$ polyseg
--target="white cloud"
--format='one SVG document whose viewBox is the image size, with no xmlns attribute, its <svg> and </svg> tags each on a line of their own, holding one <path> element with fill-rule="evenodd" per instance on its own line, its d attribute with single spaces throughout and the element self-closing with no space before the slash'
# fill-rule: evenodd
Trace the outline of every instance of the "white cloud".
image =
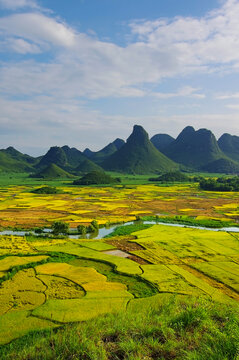
<svg viewBox="0 0 239 360">
<path fill-rule="evenodd" d="M 227 108 L 235 110 L 239 110 L 239 104 L 230 104 L 226 105 Z"/>
<path fill-rule="evenodd" d="M 8 9 L 15 10 L 19 8 L 29 7 L 32 8 L 37 8 L 38 6 L 36 1 L 32 0 L 0 0 L 0 7 L 6 8 Z"/>
<path fill-rule="evenodd" d="M 46 48 L 46 45 L 60 46 L 69 47 L 73 46 L 75 42 L 75 34 L 73 30 L 69 27 L 63 23 L 42 14 L 38 13 L 22 13 L 8 16 L 0 19 L 0 30 L 7 36 L 15 36 L 16 38 L 20 38 L 31 41 Z"/>
<path fill-rule="evenodd" d="M 199 93 L 197 91 L 201 89 L 190 87 L 192 86 L 186 86 L 173 93 L 162 93 L 156 92 L 151 95 L 155 96 L 157 98 L 163 99 L 167 99 L 177 97 L 189 97 L 198 99 L 202 99 L 205 98 L 205 94 Z"/>
<path fill-rule="evenodd" d="M 239 92 L 235 93 L 221 95 L 217 95 L 214 97 L 218 100 L 222 100 L 233 99 L 239 99 Z"/>
<path fill-rule="evenodd" d="M 0 51 L 2 52 L 6 50 L 12 51 L 21 54 L 37 54 L 41 52 L 40 48 L 35 44 L 33 44 L 23 39 L 10 38 L 5 41 L 1 43 L 1 46 Z"/>
<path fill-rule="evenodd" d="M 208 14 L 203 18 L 177 17 L 172 20 L 157 21 L 149 22 L 151 21 L 141 22 L 137 21 L 130 24 L 133 34 L 137 36 L 140 40 L 155 47 L 161 47 L 170 46 L 182 52 L 178 60 L 182 60 L 186 66 L 194 64 L 198 66 L 213 63 L 216 65 L 239 60 L 239 25 L 238 21 L 239 11 L 239 2 L 235 0 L 230 0 L 225 2 L 221 9 Z"/>
<path fill-rule="evenodd" d="M 82 96 L 90 98 L 107 97 L 111 96 L 118 97 L 141 97 L 148 94 L 143 89 L 144 85 L 159 84 L 163 79 L 198 72 L 222 71 L 239 62 L 239 1 L 227 1 L 222 8 L 209 14 L 201 19 L 179 17 L 171 19 L 160 19 L 153 21 L 135 22 L 130 24 L 132 32 L 137 38 L 129 44 L 124 47 L 108 42 L 100 41 L 77 31 L 58 19 L 39 13 L 22 13 L 0 18 L 0 30 L 5 42 L 9 42 L 8 47 L 20 53 L 52 52 L 53 58 L 50 64 L 39 63 L 32 61 L 30 67 L 26 69 L 25 62 L 5 67 L 3 77 L 11 79 L 12 73 L 16 73 L 20 83 L 19 88 L 28 94 L 41 92 L 48 91 L 62 91 L 69 96 Z M 156 92 L 155 96 L 163 97 L 186 96 L 182 93 L 164 95 Z M 189 92 L 189 96 L 200 99 L 205 95 Z M 1 80 L 3 88 L 9 88 L 9 84 Z M 25 69 L 28 75 L 28 80 L 25 80 Z M 16 92 L 15 87 L 12 91 Z"/>
</svg>

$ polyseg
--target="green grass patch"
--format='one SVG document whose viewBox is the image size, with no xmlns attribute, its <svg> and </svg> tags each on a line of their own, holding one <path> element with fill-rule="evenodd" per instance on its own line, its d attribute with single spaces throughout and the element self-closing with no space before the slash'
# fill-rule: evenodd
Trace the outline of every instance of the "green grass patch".
<svg viewBox="0 0 239 360">
<path fill-rule="evenodd" d="M 104 238 L 108 238 L 116 236 L 123 236 L 130 235 L 131 233 L 147 229 L 154 225 L 150 224 L 145 224 L 142 223 L 138 224 L 134 224 L 118 226 L 115 228 L 113 232 L 105 236 Z"/>
<path fill-rule="evenodd" d="M 44 359 L 55 359 L 68 360 L 73 358 L 88 360 L 117 360 L 121 359 L 130 360 L 154 359 L 197 360 L 236 360 L 238 353 L 239 319 L 239 312 L 238 307 L 225 306 L 202 299 L 189 299 L 185 296 L 183 300 L 172 298 L 163 303 L 155 299 L 153 304 L 139 308 L 133 308 L 93 319 L 84 323 L 71 325 L 49 331 L 45 331 L 32 333 L 7 345 L 0 348 L 0 358 L 9 360 Z"/>
<path fill-rule="evenodd" d="M 186 215 L 177 215 L 175 216 L 145 216 L 141 217 L 142 222 L 143 221 L 152 221 L 164 223 L 180 224 L 184 225 L 195 226 L 211 228 L 218 228 L 229 227 L 233 226 L 234 227 L 238 227 L 239 225 L 238 224 L 231 221 L 227 221 L 218 219 L 196 219 L 195 217 L 191 217 Z"/>
</svg>

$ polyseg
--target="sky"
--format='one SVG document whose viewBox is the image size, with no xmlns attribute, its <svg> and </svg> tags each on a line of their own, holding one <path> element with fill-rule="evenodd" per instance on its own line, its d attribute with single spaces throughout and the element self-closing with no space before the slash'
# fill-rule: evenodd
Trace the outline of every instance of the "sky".
<svg viewBox="0 0 239 360">
<path fill-rule="evenodd" d="M 209 128 L 217 138 L 226 132 L 239 137 L 239 0 L 0 0 L 0 148 L 12 146 L 23 152 L 36 156 L 45 153 L 50 146 L 70 145 L 83 151 L 87 146 L 92 150 L 97 151 L 118 137 L 125 140 L 130 135 L 134 124 L 142 125 L 150 136 L 163 132 L 176 137 L 185 126 L 191 125 L 196 129 Z"/>
</svg>

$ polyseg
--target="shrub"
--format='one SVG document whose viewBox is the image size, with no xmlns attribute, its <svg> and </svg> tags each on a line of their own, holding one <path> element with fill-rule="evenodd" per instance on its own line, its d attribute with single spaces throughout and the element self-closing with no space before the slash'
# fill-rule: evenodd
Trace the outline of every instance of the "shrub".
<svg viewBox="0 0 239 360">
<path fill-rule="evenodd" d="M 66 223 L 62 221 L 55 221 L 52 225 L 52 230 L 53 234 L 57 235 L 60 234 L 67 234 L 69 231 L 69 224 Z"/>
</svg>

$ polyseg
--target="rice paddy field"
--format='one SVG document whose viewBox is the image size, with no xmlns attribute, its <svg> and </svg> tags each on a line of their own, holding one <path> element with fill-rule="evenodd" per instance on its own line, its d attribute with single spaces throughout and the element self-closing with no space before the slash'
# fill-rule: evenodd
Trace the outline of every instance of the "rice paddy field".
<svg viewBox="0 0 239 360">
<path fill-rule="evenodd" d="M 49 227 L 55 220 L 61 220 L 69 223 L 71 228 L 75 228 L 80 224 L 89 224 L 94 218 L 100 224 L 125 222 L 135 220 L 136 216 L 167 215 L 182 215 L 192 216 L 200 220 L 205 219 L 216 219 L 237 221 L 239 217 L 239 192 L 208 192 L 199 190 L 197 184 L 186 184 L 167 186 L 160 186 L 152 184 L 140 185 L 120 185 L 109 187 L 88 187 L 58 186 L 62 193 L 52 195 L 36 194 L 31 192 L 39 186 L 25 186 L 13 185 L 0 188 L 0 227 L 5 228 L 12 228 L 31 229 L 38 226 L 45 227 Z"/>
<path fill-rule="evenodd" d="M 10 235 L 0 235 L 0 347 L 12 342 L 25 335 L 40 330 L 54 331 L 68 324 L 86 322 L 105 314 L 114 314 L 120 311 L 126 311 L 162 304 L 170 298 L 200 298 L 238 309 L 239 299 L 239 233 L 202 230 L 183 227 L 172 227 L 164 225 L 152 225 L 145 229 L 125 235 L 109 237 L 102 239 L 82 239 L 29 237 Z M 31 229 L 37 226 L 48 227 L 56 220 L 66 221 L 73 228 L 80 224 L 88 224 L 94 219 L 101 224 L 125 222 L 135 220 L 136 216 L 166 215 L 171 216 L 187 214 L 198 219 L 222 219 L 237 222 L 239 215 L 239 193 L 202 192 L 195 184 L 165 186 L 147 185 L 121 185 L 110 187 L 84 187 L 60 186 L 61 194 L 41 195 L 32 193 L 35 185 L 24 186 L 14 185 L 5 186 L 0 189 L 0 224 L 2 228 L 14 228 Z"/>
</svg>

